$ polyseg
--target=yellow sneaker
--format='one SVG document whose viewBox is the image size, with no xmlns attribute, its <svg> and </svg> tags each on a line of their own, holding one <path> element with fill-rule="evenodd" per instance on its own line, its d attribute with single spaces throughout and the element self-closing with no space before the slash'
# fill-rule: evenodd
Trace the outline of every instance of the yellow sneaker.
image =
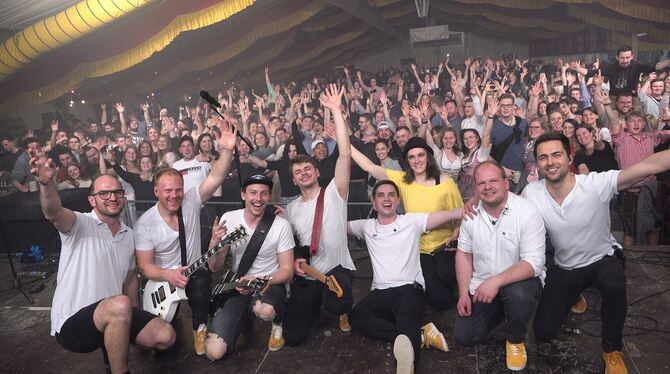
<svg viewBox="0 0 670 374">
<path fill-rule="evenodd" d="M 350 324 L 348 320 L 348 316 L 347 314 L 343 314 L 339 316 L 339 327 L 342 332 L 347 333 L 351 331 L 352 329 Z"/>
<path fill-rule="evenodd" d="M 619 351 L 608 352 L 604 353 L 603 356 L 605 363 L 605 374 L 627 374 L 628 372 L 623 358 L 623 354 Z"/>
<path fill-rule="evenodd" d="M 414 370 L 414 351 L 410 339 L 405 335 L 402 334 L 397 336 L 394 342 L 393 351 L 397 364 L 396 370 L 396 374 L 413 374 Z"/>
<path fill-rule="evenodd" d="M 195 353 L 200 356 L 205 354 L 205 341 L 208 333 L 206 325 L 202 324 L 198 329 L 193 331 L 193 335 L 194 347 Z"/>
<path fill-rule="evenodd" d="M 527 360 L 527 356 L 524 343 L 523 342 L 516 344 L 506 341 L 506 361 L 508 369 L 515 371 L 523 370 L 526 366 Z"/>
<path fill-rule="evenodd" d="M 422 327 L 422 347 L 427 348 L 434 347 L 444 352 L 448 352 L 449 350 L 446 340 L 443 334 L 439 331 L 435 325 L 432 322 L 427 324 Z"/>
<path fill-rule="evenodd" d="M 587 306 L 586 301 L 582 293 L 581 295 L 581 292 L 577 300 L 571 307 L 571 312 L 575 314 L 582 314 L 586 312 Z"/>
<path fill-rule="evenodd" d="M 283 337 L 283 330 L 282 326 L 273 323 L 272 328 L 271 335 L 268 344 L 268 349 L 273 352 L 281 349 L 285 345 L 285 341 Z"/>
</svg>

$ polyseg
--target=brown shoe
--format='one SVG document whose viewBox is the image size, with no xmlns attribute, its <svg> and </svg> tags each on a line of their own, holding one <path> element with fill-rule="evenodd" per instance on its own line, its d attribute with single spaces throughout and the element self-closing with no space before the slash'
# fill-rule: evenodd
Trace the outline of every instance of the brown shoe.
<svg viewBox="0 0 670 374">
<path fill-rule="evenodd" d="M 603 356 L 605 363 L 605 374 L 627 374 L 628 372 L 623 358 L 623 354 L 619 351 L 608 352 L 610 353 L 604 352 Z"/>
</svg>

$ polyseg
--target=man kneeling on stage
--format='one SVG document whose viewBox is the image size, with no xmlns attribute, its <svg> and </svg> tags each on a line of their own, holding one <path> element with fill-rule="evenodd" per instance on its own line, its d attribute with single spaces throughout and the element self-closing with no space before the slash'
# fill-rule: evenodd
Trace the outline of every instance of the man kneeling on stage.
<svg viewBox="0 0 670 374">
<path fill-rule="evenodd" d="M 53 180 L 57 172 L 52 160 L 39 156 L 31 160 L 31 170 L 40 187 L 40 202 L 44 215 L 59 232 L 62 245 L 58 270 L 57 285 L 52 303 L 51 316 L 51 333 L 62 347 L 73 352 L 86 353 L 101 349 L 112 373 L 123 373 L 129 371 L 127 362 L 129 343 L 148 348 L 167 349 L 175 342 L 175 330 L 166 322 L 139 307 L 139 282 L 135 270 L 133 231 L 121 222 L 119 217 L 124 207 L 124 190 L 116 178 L 106 175 L 96 178 L 90 187 L 88 200 L 93 209 L 90 213 L 75 212 L 63 207 Z"/>
<path fill-rule="evenodd" d="M 225 297 L 225 301 L 214 315 L 205 344 L 206 356 L 212 360 L 219 360 L 227 353 L 232 352 L 242 330 L 250 324 L 251 312 L 264 321 L 272 321 L 272 331 L 268 345 L 269 351 L 276 351 L 283 347 L 282 322 L 286 308 L 286 300 L 289 280 L 293 277 L 293 249 L 295 245 L 291 228 L 287 220 L 265 210 L 271 197 L 272 180 L 262 175 L 253 175 L 243 185 L 241 195 L 245 205 L 244 209 L 227 212 L 223 215 L 218 227 L 214 230 L 210 247 L 215 245 L 223 235 L 239 225 L 244 227 L 251 237 L 230 248 L 226 247 L 209 259 L 209 267 L 214 272 L 222 268 L 228 249 L 232 255 L 232 266 L 239 280 L 250 280 L 263 277 L 269 278 L 270 287 L 261 294 L 254 297 L 249 289 L 238 288 L 232 294 Z"/>
<path fill-rule="evenodd" d="M 457 209 L 432 213 L 409 213 L 398 216 L 396 212 L 400 202 L 398 186 L 391 180 L 382 180 L 377 183 L 372 192 L 372 201 L 374 209 L 378 212 L 378 218 L 349 221 L 347 233 L 365 241 L 369 252 L 373 270 L 372 290 L 365 298 L 355 305 L 349 316 L 352 328 L 374 338 L 394 342 L 394 352 L 397 362 L 397 373 L 413 373 L 414 362 L 419 356 L 419 348 L 432 346 L 443 351 L 448 351 L 446 340 L 433 323 L 429 323 L 422 327 L 425 299 L 424 291 L 425 283 L 420 264 L 419 241 L 422 234 L 453 220 L 461 219 L 462 209 Z"/>
<path fill-rule="evenodd" d="M 502 167 L 494 161 L 485 161 L 476 167 L 474 173 L 476 195 L 479 200 L 476 217 L 462 222 L 456 258 L 456 271 L 459 289 L 459 298 L 454 333 L 457 342 L 462 345 L 472 345 L 486 338 L 490 328 L 500 315 L 504 314 L 505 321 L 504 332 L 506 340 L 507 366 L 510 370 L 521 370 L 526 367 L 527 358 L 524 343 L 526 329 L 540 296 L 544 277 L 545 249 L 545 230 L 541 214 L 534 204 L 509 192 L 509 181 Z"/>
</svg>

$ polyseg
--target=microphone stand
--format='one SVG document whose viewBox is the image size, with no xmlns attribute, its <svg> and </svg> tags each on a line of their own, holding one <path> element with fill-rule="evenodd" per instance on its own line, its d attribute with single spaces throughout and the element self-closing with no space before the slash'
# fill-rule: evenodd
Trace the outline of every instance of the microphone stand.
<svg viewBox="0 0 670 374">
<path fill-rule="evenodd" d="M 241 173 L 241 165 L 239 157 L 239 153 L 236 145 L 233 152 L 235 165 L 237 169 L 237 175 L 239 184 L 241 189 L 243 183 Z M 237 136 L 249 146 L 250 150 L 254 149 L 253 145 L 238 132 Z M 218 111 L 214 105 L 210 105 L 210 109 L 217 113 L 221 119 L 225 119 L 222 114 Z M 244 206 L 244 201 L 240 195 L 240 200 Z M 231 125 L 233 128 L 233 132 L 235 129 L 235 127 Z"/>
</svg>

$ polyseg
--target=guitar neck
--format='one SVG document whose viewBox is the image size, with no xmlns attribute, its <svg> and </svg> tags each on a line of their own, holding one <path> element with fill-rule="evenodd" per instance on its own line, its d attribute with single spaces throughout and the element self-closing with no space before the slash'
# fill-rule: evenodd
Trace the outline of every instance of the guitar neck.
<svg viewBox="0 0 670 374">
<path fill-rule="evenodd" d="M 221 241 L 214 247 L 210 249 L 205 253 L 197 260 L 193 263 L 184 271 L 184 276 L 189 277 L 207 262 L 207 260 L 219 252 L 221 248 L 229 244 L 225 241 Z"/>
<path fill-rule="evenodd" d="M 212 290 L 212 295 L 216 295 L 233 290 L 237 288 L 248 288 L 253 281 L 248 280 L 246 281 L 241 281 L 237 282 L 235 281 L 224 283 L 217 283 Z"/>
<path fill-rule="evenodd" d="M 313 267 L 309 265 L 306 263 L 302 263 L 301 262 L 300 267 L 305 273 L 319 281 L 323 283 L 326 283 L 326 276 L 322 273 Z"/>
</svg>

